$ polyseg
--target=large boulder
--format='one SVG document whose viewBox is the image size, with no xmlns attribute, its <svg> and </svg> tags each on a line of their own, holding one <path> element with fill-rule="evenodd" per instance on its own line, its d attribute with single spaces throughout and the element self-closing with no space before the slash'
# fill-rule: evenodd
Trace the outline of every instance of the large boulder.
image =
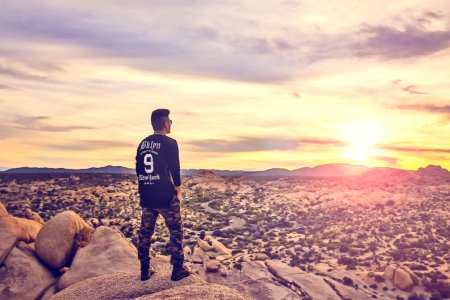
<svg viewBox="0 0 450 300">
<path fill-rule="evenodd" d="M 115 230 L 105 226 L 101 226 L 96 229 L 92 235 L 91 240 L 87 246 L 78 250 L 73 260 L 69 270 L 62 276 L 58 282 L 58 289 L 61 290 L 75 283 L 85 279 L 98 276 L 109 273 L 122 272 L 134 272 L 139 270 L 139 261 L 137 255 L 137 251 L 133 244 L 124 238 L 123 234 Z"/>
<path fill-rule="evenodd" d="M 201 264 L 205 261 L 209 260 L 209 256 L 198 246 L 197 245 L 194 249 L 193 254 L 192 252 L 191 256 L 187 256 L 188 259 L 190 259 L 190 261 L 194 263 Z"/>
<path fill-rule="evenodd" d="M 256 253 L 254 259 L 254 260 L 259 261 L 264 261 L 268 259 L 270 259 L 269 256 L 264 253 Z"/>
<path fill-rule="evenodd" d="M 393 281 L 394 276 L 395 272 L 395 271 L 398 266 L 396 265 L 390 264 L 392 265 L 388 265 L 385 270 L 383 276 L 386 280 Z"/>
<path fill-rule="evenodd" d="M 401 268 L 397 268 L 395 272 L 393 282 L 395 286 L 404 291 L 411 291 L 414 285 L 414 282 L 409 273 Z"/>
<path fill-rule="evenodd" d="M 93 230 L 94 229 L 73 211 L 64 211 L 54 216 L 42 227 L 37 236 L 35 243 L 35 248 L 38 255 L 47 265 L 55 269 L 59 269 L 69 264 L 79 247 L 83 247 L 88 244 Z"/>
<path fill-rule="evenodd" d="M 211 260 L 206 262 L 205 267 L 207 272 L 217 272 L 219 269 L 221 265 L 221 263 L 217 261 L 213 260 Z"/>
<path fill-rule="evenodd" d="M 10 216 L 9 215 L 9 214 L 6 208 L 2 202 L 0 202 L 0 217 Z"/>
<path fill-rule="evenodd" d="M 211 245 L 206 241 L 199 239 L 197 240 L 197 244 L 200 248 L 202 250 L 205 252 L 210 251 L 214 251 L 214 247 Z"/>
<path fill-rule="evenodd" d="M 409 274 L 411 278 L 415 285 L 419 285 L 420 284 L 420 280 L 419 278 L 412 270 L 405 266 L 400 267 Z"/>
<path fill-rule="evenodd" d="M 7 231 L 11 233 L 18 238 L 18 239 L 27 243 L 33 242 L 37 237 L 38 233 L 43 225 L 34 221 L 27 219 L 10 216 L 0 217 L 0 231 Z"/>
<path fill-rule="evenodd" d="M 383 277 L 391 282 L 400 289 L 404 291 L 411 291 L 414 285 L 419 285 L 420 281 L 417 275 L 412 271 L 408 268 L 404 266 L 400 266 L 395 264 L 390 264 L 392 265 L 387 266 L 384 272 Z"/>
<path fill-rule="evenodd" d="M 4 267 L 0 268 L 0 299 L 40 299 L 40 297 L 54 282 L 54 277 L 50 271 L 43 265 L 41 263 L 34 254 L 32 249 L 28 247 L 28 245 L 23 242 L 19 242 L 19 244 L 10 251 L 3 263 Z"/>
<path fill-rule="evenodd" d="M 92 300 L 115 299 L 131 299 L 184 285 L 198 283 L 205 283 L 205 281 L 196 275 L 191 275 L 178 281 L 173 281 L 169 278 L 171 274 L 169 270 L 162 271 L 158 271 L 151 276 L 149 280 L 145 281 L 141 281 L 139 272 L 130 273 L 120 272 L 107 274 L 87 279 L 74 284 L 52 296 L 51 300 L 55 300 L 88 299 Z"/>
<path fill-rule="evenodd" d="M 227 254 L 231 254 L 231 250 L 229 249 L 216 239 L 210 236 L 206 236 L 205 239 L 207 241 L 210 243 L 214 251 L 220 254 L 227 255 Z"/>
<path fill-rule="evenodd" d="M 12 249 L 15 247 L 18 241 L 18 238 L 8 230 L 0 230 L 0 267 Z"/>
<path fill-rule="evenodd" d="M 200 299 L 223 300 L 248 300 L 253 299 L 241 293 L 234 289 L 225 286 L 212 283 L 199 283 L 195 284 L 192 284 L 180 286 L 145 296 L 140 297 L 134 299 L 145 300 L 168 300 L 191 299 Z"/>
</svg>

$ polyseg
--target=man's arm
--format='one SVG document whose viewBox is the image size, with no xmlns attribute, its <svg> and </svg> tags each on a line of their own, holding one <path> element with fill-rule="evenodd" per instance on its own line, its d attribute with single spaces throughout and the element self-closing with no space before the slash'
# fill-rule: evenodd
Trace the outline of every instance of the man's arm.
<svg viewBox="0 0 450 300">
<path fill-rule="evenodd" d="M 172 148 L 169 159 L 169 168 L 177 193 L 177 197 L 180 202 L 182 199 L 182 192 L 181 181 L 180 168 L 179 151 L 177 142 L 174 139 L 174 145 L 170 148 Z"/>
</svg>

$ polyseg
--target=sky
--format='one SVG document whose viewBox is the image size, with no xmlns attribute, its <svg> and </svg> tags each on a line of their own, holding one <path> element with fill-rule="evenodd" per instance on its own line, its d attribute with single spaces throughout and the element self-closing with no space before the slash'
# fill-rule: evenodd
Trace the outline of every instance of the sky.
<svg viewBox="0 0 450 300">
<path fill-rule="evenodd" d="M 133 168 L 136 148 L 139 142 L 152 132 L 149 115 L 156 108 L 169 108 L 173 122 L 171 137 L 178 141 L 182 169 L 262 170 L 277 167 L 290 169 L 332 163 L 347 163 L 372 167 L 391 167 L 414 170 L 434 163 L 450 170 L 450 5 L 447 1 L 384 0 L 372 1 L 206 1 L 202 0 L 126 1 L 104 0 L 67 2 L 44 0 L 37 1 L 3 0 L 0 5 L 0 169 L 24 166 L 78 168 L 118 165 Z"/>
</svg>

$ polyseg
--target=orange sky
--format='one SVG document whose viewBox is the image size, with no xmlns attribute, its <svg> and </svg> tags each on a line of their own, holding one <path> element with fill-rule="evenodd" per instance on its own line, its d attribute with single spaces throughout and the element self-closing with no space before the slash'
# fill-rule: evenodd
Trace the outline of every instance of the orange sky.
<svg viewBox="0 0 450 300">
<path fill-rule="evenodd" d="M 134 166 L 135 147 L 151 130 L 149 118 L 153 108 L 169 108 L 174 122 L 172 137 L 179 141 L 182 168 L 238 169 L 257 170 L 279 167 L 291 169 L 329 163 L 346 163 L 414 169 L 433 163 L 450 170 L 450 84 L 448 80 L 450 65 L 450 7 L 446 1 L 340 1 L 334 5 L 328 1 L 284 1 L 278 5 L 271 1 L 229 1 L 213 3 L 201 1 L 134 1 L 124 5 L 119 1 L 93 1 L 60 5 L 59 1 L 3 1 L 0 13 L 0 169 L 27 166 L 77 168 L 110 165 Z"/>
</svg>

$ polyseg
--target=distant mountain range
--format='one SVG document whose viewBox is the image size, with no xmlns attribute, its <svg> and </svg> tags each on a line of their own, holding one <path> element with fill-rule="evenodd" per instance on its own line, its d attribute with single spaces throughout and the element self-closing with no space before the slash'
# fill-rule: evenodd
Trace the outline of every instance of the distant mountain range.
<svg viewBox="0 0 450 300">
<path fill-rule="evenodd" d="M 28 173 L 94 173 L 117 174 L 135 174 L 135 171 L 132 169 L 120 166 L 113 166 L 109 165 L 104 167 L 95 167 L 84 169 L 77 169 L 55 168 L 49 168 L 27 167 L 13 168 L 0 172 L 0 174 L 19 173 L 25 174 Z"/>
<path fill-rule="evenodd" d="M 385 175 L 384 174 L 416 172 L 414 171 L 385 167 L 378 167 L 370 168 L 365 166 L 339 163 L 332 163 L 311 167 L 305 167 L 293 170 L 281 168 L 274 168 L 263 171 L 250 171 L 228 170 L 186 169 L 182 169 L 182 175 L 188 176 L 198 174 L 206 171 L 210 171 L 219 176 L 298 176 L 321 177 L 354 176 L 360 175 L 364 173 Z M 0 174 L 17 174 L 46 173 L 93 173 L 116 174 L 135 174 L 135 170 L 130 168 L 109 165 L 104 167 L 81 169 L 48 168 L 23 167 L 10 169 L 0 172 Z M 418 172 L 424 172 L 424 170 L 432 170 L 436 173 L 436 168 L 446 173 L 449 171 L 437 166 L 430 165 L 425 168 L 419 168 Z"/>
</svg>

